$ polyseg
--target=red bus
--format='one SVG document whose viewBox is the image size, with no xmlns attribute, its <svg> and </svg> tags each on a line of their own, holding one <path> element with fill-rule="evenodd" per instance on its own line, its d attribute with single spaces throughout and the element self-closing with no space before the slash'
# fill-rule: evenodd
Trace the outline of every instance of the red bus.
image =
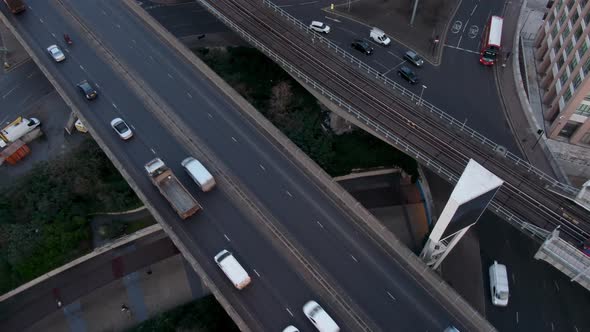
<svg viewBox="0 0 590 332">
<path fill-rule="evenodd" d="M 492 16 L 489 22 L 484 31 L 481 50 L 480 55 L 480 60 L 479 60 L 481 64 L 489 66 L 493 65 L 496 61 L 497 56 L 499 56 L 501 48 L 502 28 L 503 22 L 503 18 L 496 16 Z"/>
</svg>

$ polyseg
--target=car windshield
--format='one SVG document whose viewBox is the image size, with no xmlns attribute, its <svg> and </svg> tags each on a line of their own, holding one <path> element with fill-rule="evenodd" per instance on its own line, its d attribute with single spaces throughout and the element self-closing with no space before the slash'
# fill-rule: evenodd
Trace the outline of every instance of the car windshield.
<svg viewBox="0 0 590 332">
<path fill-rule="evenodd" d="M 55 55 L 59 55 L 61 52 L 56 48 L 52 48 L 51 51 L 52 54 Z"/>
<path fill-rule="evenodd" d="M 125 123 L 123 122 L 118 122 L 115 126 L 115 128 L 118 132 L 123 133 L 127 132 L 129 129 Z"/>
<path fill-rule="evenodd" d="M 89 92 L 92 90 L 91 86 L 87 83 L 83 83 L 81 86 L 81 87 L 84 91 Z"/>
<path fill-rule="evenodd" d="M 498 298 L 502 300 L 507 300 L 509 296 L 509 293 L 505 291 L 499 291 L 497 294 Z"/>
</svg>

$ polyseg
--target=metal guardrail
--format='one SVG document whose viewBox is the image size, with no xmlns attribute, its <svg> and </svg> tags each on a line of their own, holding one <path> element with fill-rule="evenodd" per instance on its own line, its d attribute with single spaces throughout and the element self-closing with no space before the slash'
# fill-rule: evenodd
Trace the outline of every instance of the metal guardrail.
<svg viewBox="0 0 590 332">
<path fill-rule="evenodd" d="M 489 148 L 493 151 L 505 151 L 505 157 L 519 167 L 524 168 L 527 172 L 535 174 L 540 179 L 548 182 L 551 187 L 556 188 L 574 196 L 578 193 L 579 189 L 560 182 L 509 151 L 468 126 L 463 122 L 458 120 L 422 98 L 390 79 L 386 77 L 381 73 L 367 64 L 363 62 L 336 44 L 326 38 L 311 30 L 303 23 L 269 0 L 263 0 L 262 2 L 307 33 L 312 34 L 313 40 L 317 39 L 320 43 L 324 43 L 329 48 L 333 49 L 336 53 L 341 55 L 352 63 L 381 81 L 413 102 L 419 101 L 419 104 L 426 110 L 466 133 L 474 140 Z"/>
<path fill-rule="evenodd" d="M 365 115 L 354 108 L 339 97 L 335 95 L 267 47 L 217 10 L 205 0 L 197 0 L 201 5 L 207 9 L 221 21 L 231 28 L 286 70 L 292 73 L 326 97 L 332 102 L 356 117 L 360 121 L 371 127 L 384 138 L 390 141 L 408 154 L 413 156 L 418 162 L 436 172 L 441 176 L 447 178 L 449 182 L 456 183 L 460 177 L 448 170 L 436 161 L 430 158 L 401 139 L 388 129 L 375 122 Z M 489 209 L 505 220 L 515 225 L 532 238 L 540 242 L 544 241 L 545 237 L 541 237 L 535 232 L 530 232 L 526 226 L 530 224 L 497 202 L 493 201 L 489 204 Z M 400 92 L 405 95 L 409 96 L 411 101 L 419 101 L 417 96 L 397 83 L 390 81 L 392 86 L 399 87 Z M 337 51 L 361 64 L 363 63 L 336 45 L 330 42 L 334 46 Z M 288 16 L 309 33 L 314 33 L 317 37 L 324 38 L 311 31 L 299 21 L 287 13 L 284 13 Z M 271 3 L 267 0 L 263 0 L 263 3 Z"/>
</svg>

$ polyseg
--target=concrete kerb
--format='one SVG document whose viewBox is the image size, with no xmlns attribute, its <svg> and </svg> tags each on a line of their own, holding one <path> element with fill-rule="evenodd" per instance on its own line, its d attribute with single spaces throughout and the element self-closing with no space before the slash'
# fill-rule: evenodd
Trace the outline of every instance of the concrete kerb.
<svg viewBox="0 0 590 332">
<path fill-rule="evenodd" d="M 145 205 L 134 209 L 124 211 L 114 212 L 99 212 L 90 214 L 90 216 L 103 215 L 122 215 L 129 214 L 141 211 L 146 209 L 146 207 Z"/>
<path fill-rule="evenodd" d="M 135 241 L 139 239 L 156 233 L 162 231 L 161 225 L 156 224 L 145 228 L 126 236 L 120 238 L 101 247 L 97 248 L 90 253 L 75 259 L 49 272 L 26 283 L 11 291 L 0 296 L 0 302 L 4 301 L 13 296 L 17 295 L 25 290 L 30 288 L 75 266 L 79 265 L 100 255 L 106 252 Z"/>
<path fill-rule="evenodd" d="M 314 178 L 329 192 L 333 194 L 332 198 L 337 198 L 340 202 L 339 206 L 356 216 L 372 231 L 369 235 L 374 238 L 376 236 L 395 252 L 397 256 L 406 260 L 406 265 L 429 281 L 431 287 L 427 287 L 423 283 L 416 279 L 423 287 L 442 303 L 456 305 L 456 313 L 462 313 L 467 309 L 476 314 L 468 317 L 473 325 L 484 331 L 491 331 L 496 330 L 463 300 L 456 292 L 449 287 L 439 287 L 444 282 L 429 269 L 391 233 L 384 227 L 349 194 L 331 178 L 314 162 L 255 109 L 241 96 L 207 66 L 195 55 L 177 40 L 167 31 L 149 17 L 146 22 L 182 55 L 202 72 L 238 105 L 244 106 L 244 113 L 259 127 L 269 134 L 274 141 L 286 151 L 291 153 L 308 176 Z M 124 2 L 141 17 L 146 19 L 142 9 L 136 4 L 128 0 Z M 447 303 L 444 298 L 451 298 L 458 299 L 451 303 Z M 439 296 L 434 296 L 433 289 L 440 292 Z"/>
<path fill-rule="evenodd" d="M 387 169 L 370 170 L 370 171 L 356 173 L 352 173 L 342 176 L 332 178 L 337 182 L 340 181 L 354 179 L 356 178 L 372 176 L 389 174 L 396 173 L 401 173 L 402 171 L 401 169 L 397 168 L 385 168 Z"/>
</svg>

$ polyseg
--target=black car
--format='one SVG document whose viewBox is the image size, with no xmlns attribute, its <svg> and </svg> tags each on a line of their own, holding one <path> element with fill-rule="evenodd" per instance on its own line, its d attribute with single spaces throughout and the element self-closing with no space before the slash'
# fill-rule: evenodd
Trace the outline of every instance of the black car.
<svg viewBox="0 0 590 332">
<path fill-rule="evenodd" d="M 367 55 L 369 55 L 373 53 L 373 49 L 370 45 L 368 41 L 360 39 L 355 39 L 351 45 L 352 48 L 357 50 Z"/>
<path fill-rule="evenodd" d="M 412 84 L 414 84 L 418 83 L 418 78 L 414 72 L 409 67 L 405 66 L 401 66 L 398 70 L 398 74 L 403 78 Z"/>
<path fill-rule="evenodd" d="M 82 92 L 85 96 L 87 100 L 91 100 L 96 98 L 98 94 L 97 93 L 96 91 L 92 86 L 87 80 L 85 80 L 77 84 L 78 87 Z"/>
</svg>

